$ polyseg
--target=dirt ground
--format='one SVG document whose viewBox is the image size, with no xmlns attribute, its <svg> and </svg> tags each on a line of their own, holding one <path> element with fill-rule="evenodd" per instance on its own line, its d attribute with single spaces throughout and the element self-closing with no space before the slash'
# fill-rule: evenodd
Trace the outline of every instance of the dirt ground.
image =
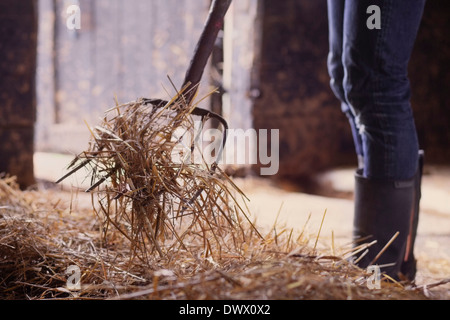
<svg viewBox="0 0 450 320">
<path fill-rule="evenodd" d="M 249 199 L 247 203 L 251 217 L 257 226 L 265 232 L 281 232 L 292 229 L 296 233 L 310 234 L 312 246 L 318 238 L 318 245 L 334 254 L 344 251 L 351 242 L 353 211 L 353 168 L 331 170 L 320 175 L 307 187 L 303 184 L 250 177 L 235 179 L 236 184 L 241 188 Z M 417 285 L 426 285 L 450 278 L 450 204 L 450 167 L 426 166 L 423 180 L 421 210 L 415 253 L 418 260 L 418 273 L 416 279 Z M 72 158 L 68 156 L 40 153 L 35 153 L 35 175 L 39 181 L 54 181 L 65 173 L 65 168 Z M 85 175 L 81 172 L 68 181 L 63 188 L 67 190 L 74 187 L 84 188 L 90 182 L 84 180 Z M 74 198 L 78 206 L 91 206 L 90 196 L 80 193 Z M 450 298 L 450 283 L 440 286 L 440 290 L 448 292 Z"/>
<path fill-rule="evenodd" d="M 332 251 L 332 241 L 336 250 L 343 248 L 351 242 L 353 215 L 353 168 L 333 170 L 322 174 L 317 177 L 314 187 L 307 190 L 291 182 L 276 182 L 257 179 L 245 179 L 238 182 L 250 200 L 249 205 L 251 212 L 257 217 L 258 225 L 272 227 L 276 220 L 278 226 L 297 229 L 301 232 L 307 222 L 307 229 L 312 235 L 312 239 L 320 231 L 321 245 L 328 246 Z M 449 203 L 450 195 L 450 168 L 428 166 L 423 177 L 421 207 L 415 252 L 418 263 L 418 273 L 415 282 L 420 285 L 428 284 L 450 278 L 450 207 Z M 441 288 L 450 292 L 450 283 Z"/>
</svg>

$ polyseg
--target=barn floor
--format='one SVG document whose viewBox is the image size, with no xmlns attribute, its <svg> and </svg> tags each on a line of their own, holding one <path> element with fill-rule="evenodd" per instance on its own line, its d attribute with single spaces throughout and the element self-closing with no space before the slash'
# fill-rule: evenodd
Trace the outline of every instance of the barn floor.
<svg viewBox="0 0 450 320">
<path fill-rule="evenodd" d="M 292 182 L 273 181 L 265 179 L 253 178 L 242 178 L 236 179 L 237 185 L 242 189 L 249 199 L 249 209 L 259 228 L 274 229 L 293 229 L 299 232 L 309 232 L 312 236 L 313 242 L 320 229 L 320 245 L 331 251 L 350 242 L 352 229 L 353 201 L 353 169 L 335 169 L 317 177 L 313 188 L 304 189 Z M 421 205 L 421 212 L 416 249 L 416 254 L 419 268 L 416 281 L 418 285 L 434 283 L 449 277 L 450 265 L 450 208 L 447 201 L 450 197 L 450 167 L 426 166 L 423 181 L 423 195 Z M 35 153 L 35 174 L 42 187 L 44 183 L 54 181 L 65 173 L 65 167 L 72 160 L 71 156 L 42 153 Z M 72 187 L 84 187 L 89 182 L 84 181 L 83 172 L 62 186 L 62 190 L 68 190 Z M 76 197 L 78 206 L 91 206 L 90 197 L 81 193 Z M 440 286 L 441 290 L 450 292 L 450 283 Z"/>
</svg>

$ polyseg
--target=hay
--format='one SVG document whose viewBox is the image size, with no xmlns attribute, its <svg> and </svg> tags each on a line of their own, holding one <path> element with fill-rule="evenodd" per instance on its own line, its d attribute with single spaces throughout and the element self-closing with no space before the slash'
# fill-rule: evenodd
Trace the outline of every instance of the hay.
<svg viewBox="0 0 450 320">
<path fill-rule="evenodd" d="M 276 236 L 271 232 L 265 235 L 264 242 L 250 227 L 242 231 L 247 235 L 246 242 L 242 242 L 238 254 L 228 246 L 219 255 L 205 257 L 202 246 L 168 251 L 164 258 L 152 254 L 146 262 L 136 256 L 130 258 L 129 246 L 117 229 L 110 229 L 107 246 L 103 240 L 102 222 L 98 220 L 92 210 L 75 208 L 71 194 L 52 190 L 22 192 L 16 186 L 13 179 L 3 179 L 0 183 L 0 299 L 174 299 L 372 299 L 432 299 L 442 298 L 432 285 L 427 288 L 406 286 L 382 279 L 381 289 L 370 290 L 366 284 L 369 274 L 347 262 L 346 256 L 332 255 L 310 248 L 304 234 L 297 237 L 287 230 L 278 230 Z M 69 290 L 67 268 L 74 265 L 81 269 L 81 289 Z"/>
<path fill-rule="evenodd" d="M 15 179 L 0 180 L 0 298 L 5 299 L 43 299 L 72 296 L 67 288 L 67 269 L 71 266 L 78 266 L 84 270 L 82 280 L 90 283 L 88 291 L 92 298 L 99 298 L 103 296 L 102 292 L 96 289 L 95 285 L 108 283 L 109 279 L 114 279 L 120 281 L 127 277 L 134 279 L 143 279 L 127 272 L 128 266 L 125 261 L 120 261 L 120 256 L 117 252 L 111 255 L 106 248 L 101 248 L 95 221 L 92 220 L 92 213 L 77 213 L 71 212 L 71 205 L 65 207 L 61 204 L 61 200 L 52 192 L 39 192 L 35 191 L 21 192 L 15 184 Z"/>
<path fill-rule="evenodd" d="M 245 242 L 242 226 L 243 221 L 249 222 L 245 213 L 236 201 L 230 189 L 234 192 L 239 190 L 218 166 L 217 161 L 208 161 L 202 155 L 200 163 L 194 161 L 193 157 L 195 148 L 202 148 L 197 143 L 196 138 L 213 114 L 199 108 L 194 104 L 186 105 L 178 93 L 170 102 L 142 99 L 114 107 L 107 111 L 102 123 L 91 130 L 92 138 L 89 149 L 79 154 L 69 167 L 70 171 L 64 178 L 83 167 L 89 167 L 92 185 L 87 191 L 97 190 L 96 194 L 99 205 L 97 212 L 103 221 L 105 237 L 111 228 L 117 229 L 131 244 L 131 254 L 137 256 L 144 261 L 149 261 L 149 256 L 156 253 L 163 257 L 173 250 L 189 249 L 200 245 L 203 249 L 203 256 L 220 255 L 224 247 L 233 246 L 235 250 L 239 250 L 240 243 Z M 226 141 L 225 127 L 220 148 Z"/>
<path fill-rule="evenodd" d="M 116 106 L 107 112 L 101 124 L 91 129 L 92 139 L 89 148 L 74 159 L 65 178 L 82 168 L 88 169 L 88 176 L 91 180 L 92 204 L 85 209 L 75 208 L 73 194 L 54 190 L 20 191 L 13 178 L 0 179 L 0 298 L 7 299 L 218 299 L 416 299 L 442 298 L 434 289 L 442 283 L 420 288 L 393 282 L 384 277 L 380 289 L 368 289 L 367 281 L 371 275 L 348 262 L 348 258 L 366 247 L 342 248 L 342 255 L 334 246 L 331 255 L 318 249 L 320 230 L 311 249 L 306 233 L 302 232 L 297 236 L 291 230 L 272 228 L 262 236 L 250 219 L 249 213 L 245 210 L 245 196 L 215 162 L 191 163 L 187 161 L 174 161 L 175 148 L 180 145 L 179 128 L 195 137 L 197 131 L 192 117 L 199 116 L 203 126 L 213 114 L 197 109 L 196 104 L 185 105 L 178 95 L 168 102 L 143 99 Z M 186 143 L 188 151 L 195 144 L 193 138 Z"/>
</svg>

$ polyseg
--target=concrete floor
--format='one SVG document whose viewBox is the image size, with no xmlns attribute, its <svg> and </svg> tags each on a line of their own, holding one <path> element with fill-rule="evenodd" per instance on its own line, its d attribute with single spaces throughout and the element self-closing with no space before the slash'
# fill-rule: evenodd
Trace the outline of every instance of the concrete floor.
<svg viewBox="0 0 450 320">
<path fill-rule="evenodd" d="M 310 235 L 313 245 L 319 231 L 323 217 L 324 221 L 320 232 L 319 245 L 332 251 L 332 241 L 335 250 L 344 249 L 351 241 L 353 213 L 353 169 L 336 169 L 318 176 L 315 194 L 306 193 L 292 183 L 276 182 L 267 179 L 253 178 L 244 178 L 236 179 L 237 184 L 250 200 L 248 204 L 251 217 L 262 230 L 270 230 L 276 222 L 276 228 L 279 233 L 284 229 L 292 229 L 296 232 Z M 444 167 L 426 166 L 423 179 L 422 190 L 421 212 L 415 251 L 418 259 L 419 271 L 417 277 L 417 283 L 427 284 L 450 277 L 450 167 Z M 54 181 L 66 173 L 65 168 L 72 159 L 72 156 L 42 153 L 35 153 L 35 174 L 38 179 L 49 181 Z M 87 188 L 89 181 L 85 181 L 85 172 L 81 172 L 64 182 L 62 188 L 68 190 L 74 187 Z M 450 290 L 450 284 L 442 286 L 442 290 Z"/>
</svg>

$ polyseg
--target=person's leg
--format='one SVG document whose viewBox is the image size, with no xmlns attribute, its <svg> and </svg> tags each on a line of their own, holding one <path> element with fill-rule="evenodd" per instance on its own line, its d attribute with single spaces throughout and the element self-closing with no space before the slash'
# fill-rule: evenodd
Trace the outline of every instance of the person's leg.
<svg viewBox="0 0 450 320">
<path fill-rule="evenodd" d="M 344 16 L 345 0 L 328 0 L 327 3 L 328 18 L 329 34 L 329 50 L 327 64 L 330 77 L 330 85 L 335 95 L 340 101 L 345 102 L 346 100 L 343 84 L 344 74 L 344 68 L 342 62 L 343 38 Z"/>
<path fill-rule="evenodd" d="M 410 84 L 408 79 L 407 68 L 423 11 L 425 0 L 348 0 L 345 2 L 343 36 L 343 61 L 345 70 L 343 85 L 347 101 L 356 117 L 357 126 L 363 142 L 364 166 L 363 176 L 371 178 L 380 179 L 408 179 L 414 176 L 418 167 L 418 140 L 410 103 Z M 371 4 L 380 7 L 381 29 L 369 29 L 366 23 L 371 14 L 366 11 Z"/>
<path fill-rule="evenodd" d="M 342 111 L 348 118 L 353 137 L 356 153 L 358 160 L 358 166 L 362 167 L 363 163 L 362 146 L 362 141 L 355 122 L 355 118 L 346 101 L 346 98 L 343 86 L 344 73 L 344 69 L 342 61 L 343 39 L 344 14 L 345 4 L 345 0 L 328 0 L 327 4 L 329 31 L 329 51 L 327 64 L 330 77 L 330 86 L 335 95 L 341 102 L 341 107 Z"/>
<path fill-rule="evenodd" d="M 422 14 L 425 0 L 348 0 L 345 2 L 343 36 L 343 54 L 344 75 L 343 86 L 346 100 L 356 120 L 356 125 L 362 138 L 364 161 L 364 168 L 358 171 L 355 177 L 355 210 L 354 231 L 355 239 L 369 236 L 378 241 L 358 263 L 362 268 L 372 263 L 392 265 L 382 270 L 396 279 L 400 272 L 407 270 L 409 279 L 413 279 L 415 274 L 415 264 L 412 252 L 417 224 L 420 194 L 419 146 L 410 103 L 410 87 L 407 75 L 407 67 Z M 367 10 L 372 4 L 380 7 L 381 29 L 369 29 L 366 22 L 370 15 Z M 400 232 L 395 240 L 379 258 L 377 256 L 396 232 Z"/>
</svg>

